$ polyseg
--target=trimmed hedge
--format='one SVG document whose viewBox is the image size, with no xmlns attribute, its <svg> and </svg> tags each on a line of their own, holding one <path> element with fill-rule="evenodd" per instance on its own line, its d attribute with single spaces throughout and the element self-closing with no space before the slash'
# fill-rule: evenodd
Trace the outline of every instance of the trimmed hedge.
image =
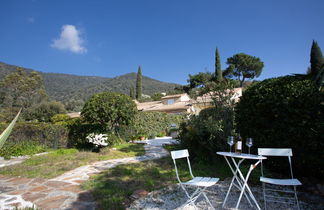
<svg viewBox="0 0 324 210">
<path fill-rule="evenodd" d="M 0 156 L 7 158 L 13 156 L 30 155 L 38 153 L 43 152 L 48 148 L 63 148 L 67 147 L 67 138 L 68 130 L 64 127 L 60 125 L 55 125 L 47 123 L 37 123 L 17 122 L 14 127 L 9 137 L 2 148 L 0 150 Z M 7 123 L 0 123 L 0 133 L 7 127 Z"/>
<path fill-rule="evenodd" d="M 59 148 L 63 147 L 63 148 L 67 146 L 67 138 L 68 130 L 64 127 L 60 125 L 56 125 L 48 123 L 37 123 L 21 122 L 17 122 L 14 127 L 12 132 L 6 142 L 16 143 L 24 141 L 30 141 L 38 143 L 45 146 L 49 148 Z M 6 128 L 8 124 L 4 123 L 0 123 L 0 130 L 1 132 Z"/>
<path fill-rule="evenodd" d="M 135 117 L 134 128 L 130 129 L 134 132 L 135 135 L 144 135 L 151 138 L 155 137 L 159 135 L 166 135 L 168 134 L 171 127 L 171 124 L 175 124 L 178 128 L 185 119 L 185 115 L 180 115 L 170 114 L 159 112 L 138 112 Z"/>
<path fill-rule="evenodd" d="M 236 123 L 243 137 L 250 137 L 254 138 L 254 144 L 252 148 L 253 153 L 257 153 L 257 148 L 263 147 L 280 148 L 292 148 L 294 156 L 293 161 L 295 171 L 298 175 L 323 177 L 324 173 L 324 152 L 324 91 L 320 92 L 316 87 L 312 81 L 308 80 L 305 76 L 300 75 L 298 76 L 288 76 L 270 79 L 265 80 L 248 88 L 244 93 L 236 108 Z M 283 170 L 279 165 L 275 165 L 272 169 Z"/>
</svg>

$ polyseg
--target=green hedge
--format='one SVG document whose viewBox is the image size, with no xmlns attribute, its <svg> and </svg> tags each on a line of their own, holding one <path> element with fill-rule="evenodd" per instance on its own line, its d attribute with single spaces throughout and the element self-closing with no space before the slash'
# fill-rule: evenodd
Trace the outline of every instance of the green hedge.
<svg viewBox="0 0 324 210">
<path fill-rule="evenodd" d="M 17 142 L 28 141 L 36 142 L 47 147 L 52 148 L 59 148 L 67 146 L 67 138 L 68 130 L 64 127 L 60 125 L 56 125 L 48 123 L 35 123 L 21 122 L 17 122 L 14 127 L 12 132 L 6 142 L 19 143 Z M 0 130 L 1 132 L 6 128 L 8 124 L 4 123 L 0 123 Z"/>
<path fill-rule="evenodd" d="M 37 153 L 44 152 L 48 148 L 63 148 L 67 147 L 68 130 L 64 127 L 60 125 L 55 125 L 47 123 L 37 123 L 17 122 L 14 127 L 9 137 L 2 148 L 0 150 L 0 157 L 10 158 L 10 156 L 32 155 Z M 7 123 L 0 123 L 0 133 L 7 127 Z"/>
<path fill-rule="evenodd" d="M 170 114 L 159 112 L 138 112 L 136 116 L 135 115 L 135 120 L 134 127 L 130 130 L 136 135 L 145 135 L 145 136 L 150 138 L 163 135 L 167 135 L 171 127 L 171 124 L 175 124 L 178 128 L 185 119 L 185 115 L 180 115 Z"/>
<path fill-rule="evenodd" d="M 236 119 L 237 125 L 243 137 L 250 137 L 254 138 L 254 145 L 251 152 L 256 153 L 257 148 L 261 147 L 286 148 L 292 148 L 294 156 L 293 161 L 296 173 L 307 176 L 318 176 L 320 177 L 324 175 L 324 163 L 323 159 L 324 143 L 324 91 L 320 92 L 311 81 L 304 76 L 287 76 L 265 80 L 248 88 L 244 93 L 236 108 Z M 282 170 L 277 164 L 274 168 Z"/>
</svg>

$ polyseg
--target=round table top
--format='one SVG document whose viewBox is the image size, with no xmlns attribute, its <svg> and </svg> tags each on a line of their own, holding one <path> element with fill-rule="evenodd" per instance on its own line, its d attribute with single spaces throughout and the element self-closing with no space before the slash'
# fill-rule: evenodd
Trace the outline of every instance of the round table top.
<svg viewBox="0 0 324 210">
<path fill-rule="evenodd" d="M 224 156 L 237 158 L 246 159 L 254 159 L 256 160 L 267 159 L 266 157 L 258 155 L 249 154 L 243 153 L 227 152 L 217 152 L 216 154 Z"/>
</svg>

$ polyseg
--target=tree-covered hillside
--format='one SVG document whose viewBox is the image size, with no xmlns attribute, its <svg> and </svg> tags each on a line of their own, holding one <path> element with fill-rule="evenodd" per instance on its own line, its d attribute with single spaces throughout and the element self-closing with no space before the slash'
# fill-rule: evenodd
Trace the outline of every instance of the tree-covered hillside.
<svg viewBox="0 0 324 210">
<path fill-rule="evenodd" d="M 40 72 L 43 78 L 46 91 L 48 95 L 51 99 L 63 102 L 68 110 L 78 110 L 82 107 L 85 100 L 86 100 L 94 94 L 105 91 L 110 91 L 129 94 L 131 87 L 135 87 L 136 77 L 136 73 L 130 73 L 113 78 L 109 78 L 89 76 L 81 76 L 65 74 L 49 73 Z M 173 89 L 179 85 L 171 83 L 167 83 L 143 76 L 142 80 L 143 90 L 143 94 L 152 95 L 157 92 L 166 92 Z M 17 66 L 7 64 L 0 62 L 0 79 L 16 70 Z M 33 71 L 32 69 L 24 69 L 28 72 Z"/>
</svg>

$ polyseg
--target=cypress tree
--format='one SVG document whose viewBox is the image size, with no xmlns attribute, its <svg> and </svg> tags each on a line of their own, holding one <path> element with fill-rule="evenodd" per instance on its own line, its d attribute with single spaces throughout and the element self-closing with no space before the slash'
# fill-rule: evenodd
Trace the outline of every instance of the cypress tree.
<svg viewBox="0 0 324 210">
<path fill-rule="evenodd" d="M 223 77 L 221 67 L 220 57 L 219 53 L 218 48 L 216 48 L 215 61 L 215 70 L 216 80 L 218 81 L 222 81 L 223 79 Z"/>
<path fill-rule="evenodd" d="M 139 65 L 137 74 L 136 87 L 136 99 L 140 99 L 142 96 L 142 74 L 141 65 L 140 67 Z"/>
<path fill-rule="evenodd" d="M 129 96 L 133 99 L 135 99 L 134 87 L 132 86 L 130 89 L 130 95 Z"/>
<path fill-rule="evenodd" d="M 324 59 L 321 50 L 316 41 L 313 40 L 312 47 L 311 46 L 310 61 L 311 65 L 310 72 L 309 74 L 313 75 L 317 75 L 319 72 L 321 68 L 324 63 Z"/>
</svg>

